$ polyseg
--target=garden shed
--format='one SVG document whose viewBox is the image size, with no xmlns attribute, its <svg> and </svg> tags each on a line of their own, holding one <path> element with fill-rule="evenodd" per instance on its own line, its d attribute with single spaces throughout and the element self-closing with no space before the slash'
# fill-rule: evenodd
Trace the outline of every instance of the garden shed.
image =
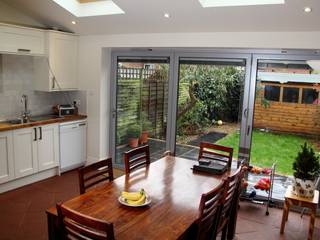
<svg viewBox="0 0 320 240">
<path fill-rule="evenodd" d="M 257 89 L 255 105 L 254 127 L 266 129 L 273 131 L 285 132 L 298 134 L 315 135 L 320 135 L 320 104 L 319 100 L 320 80 L 320 75 L 315 72 L 305 63 L 288 64 L 275 62 L 271 63 L 269 60 L 268 64 L 263 62 L 259 63 L 259 70 L 257 76 Z"/>
</svg>

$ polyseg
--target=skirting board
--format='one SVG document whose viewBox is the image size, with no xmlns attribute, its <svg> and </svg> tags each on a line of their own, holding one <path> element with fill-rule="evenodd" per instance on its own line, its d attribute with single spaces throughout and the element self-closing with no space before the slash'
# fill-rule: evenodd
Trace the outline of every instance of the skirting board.
<svg viewBox="0 0 320 240">
<path fill-rule="evenodd" d="M 11 181 L 6 183 L 0 184 L 0 193 L 3 193 L 14 189 L 19 188 L 26 185 L 40 181 L 54 176 L 58 175 L 58 167 L 40 172 L 37 173 L 32 175 L 17 179 Z"/>
</svg>

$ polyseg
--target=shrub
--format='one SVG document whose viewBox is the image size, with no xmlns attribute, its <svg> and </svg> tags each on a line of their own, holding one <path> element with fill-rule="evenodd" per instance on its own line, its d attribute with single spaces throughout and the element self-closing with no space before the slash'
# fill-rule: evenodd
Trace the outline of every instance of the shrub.
<svg viewBox="0 0 320 240">
<path fill-rule="evenodd" d="M 141 132 L 141 128 L 138 124 L 134 124 L 129 127 L 128 128 L 127 133 L 127 137 L 130 138 L 139 138 Z"/>
<path fill-rule="evenodd" d="M 188 134 L 197 134 L 210 124 L 210 120 L 207 117 L 206 107 L 202 102 L 198 101 L 192 109 L 185 113 L 182 117 L 178 119 L 178 135 Z"/>
<path fill-rule="evenodd" d="M 298 155 L 293 163 L 294 177 L 299 178 L 305 180 L 313 180 L 318 176 L 320 172 L 320 168 L 319 157 L 315 154 L 314 150 L 305 143 L 301 148 L 302 148 L 300 152 L 298 152 Z"/>
</svg>

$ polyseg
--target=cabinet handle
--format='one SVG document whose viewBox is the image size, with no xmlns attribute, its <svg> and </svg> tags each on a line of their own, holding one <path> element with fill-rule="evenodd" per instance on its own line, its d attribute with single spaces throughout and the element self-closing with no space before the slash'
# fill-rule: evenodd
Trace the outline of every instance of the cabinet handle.
<svg viewBox="0 0 320 240">
<path fill-rule="evenodd" d="M 19 48 L 18 50 L 17 48 L 18 52 L 28 52 L 28 53 L 32 51 L 29 49 L 25 49 Z"/>
<path fill-rule="evenodd" d="M 39 141 L 40 140 L 42 140 L 42 127 L 39 127 L 40 133 Z"/>
<path fill-rule="evenodd" d="M 55 89 L 55 79 L 56 78 L 52 77 L 52 89 Z"/>
<path fill-rule="evenodd" d="M 38 129 L 34 128 L 34 141 L 37 141 L 37 130 Z"/>
</svg>

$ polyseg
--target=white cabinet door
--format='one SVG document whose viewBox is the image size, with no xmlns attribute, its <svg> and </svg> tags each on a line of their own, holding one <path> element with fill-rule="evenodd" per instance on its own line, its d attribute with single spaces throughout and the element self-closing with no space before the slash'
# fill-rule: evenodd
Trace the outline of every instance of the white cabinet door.
<svg viewBox="0 0 320 240">
<path fill-rule="evenodd" d="M 14 154 L 14 160 L 15 176 L 16 178 L 21 177 L 27 176 L 37 172 L 38 170 L 37 147 L 37 139 L 36 128 L 26 128 L 13 131 Z"/>
<path fill-rule="evenodd" d="M 39 171 L 41 171 L 52 168 L 58 166 L 59 162 L 59 125 L 57 124 L 52 124 L 54 125 L 49 125 L 38 127 L 38 145 L 37 149 L 38 153 L 38 157 Z"/>
<path fill-rule="evenodd" d="M 52 90 L 72 90 L 78 88 L 77 83 L 77 67 L 78 37 L 73 35 L 68 34 L 64 34 L 53 32 L 49 32 L 48 36 L 49 50 L 49 62 L 56 81 L 51 83 Z M 49 76 L 49 78 L 52 82 L 52 76 Z"/>
<path fill-rule="evenodd" d="M 44 55 L 45 53 L 45 44 L 44 31 L 42 30 L 27 28 L 16 27 L 3 25 L 4 26 L 0 26 L 0 52 L 17 53 L 27 54 Z"/>
<path fill-rule="evenodd" d="M 7 131 L 9 132 L 0 132 L 0 184 L 11 180 L 14 178 L 14 174 L 13 155 L 13 144 L 12 131 Z"/>
</svg>

